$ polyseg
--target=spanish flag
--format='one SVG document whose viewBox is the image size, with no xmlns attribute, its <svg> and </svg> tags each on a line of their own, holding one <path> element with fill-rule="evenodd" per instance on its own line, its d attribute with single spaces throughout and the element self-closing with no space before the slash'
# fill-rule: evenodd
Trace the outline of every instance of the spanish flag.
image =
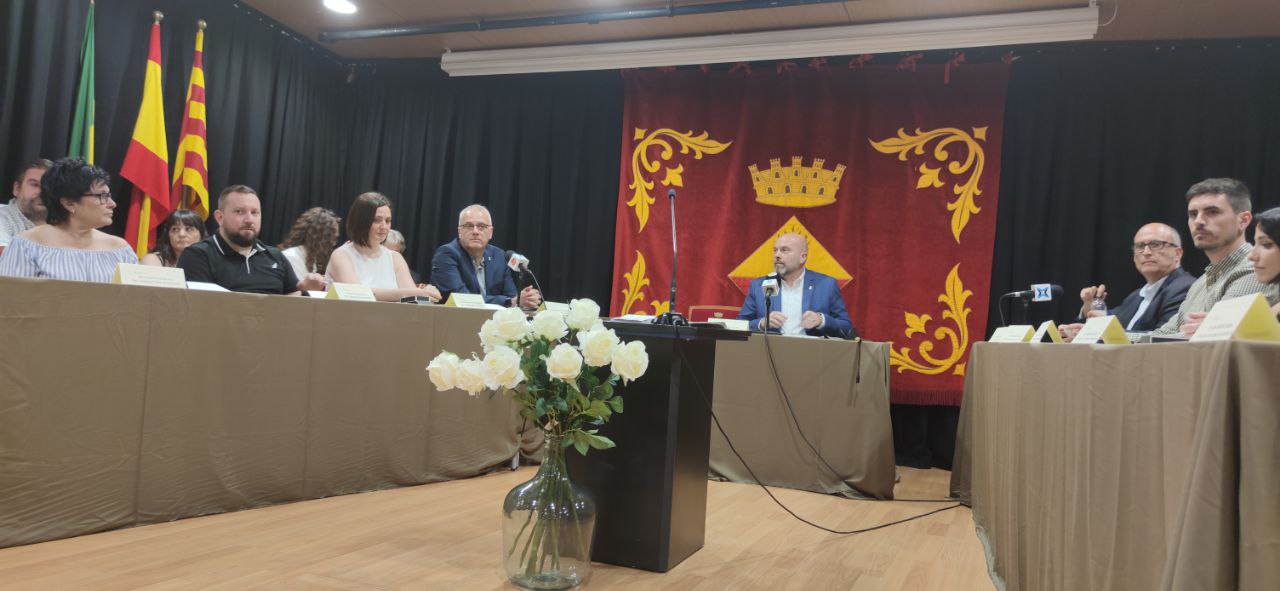
<svg viewBox="0 0 1280 591">
<path fill-rule="evenodd" d="M 181 134 L 174 165 L 172 195 L 181 207 L 193 210 L 206 220 L 209 214 L 206 132 L 206 108 L 203 67 L 202 62 L 205 21 L 199 20 L 194 59 L 181 129 Z"/>
<path fill-rule="evenodd" d="M 132 138 L 119 175 L 133 184 L 132 195 L 125 239 L 135 247 L 138 257 L 144 256 L 154 244 L 154 229 L 165 219 L 172 209 L 168 178 L 167 143 L 162 102 L 161 79 L 160 21 L 163 17 L 157 10 L 151 31 L 149 52 L 142 99 Z"/>
</svg>

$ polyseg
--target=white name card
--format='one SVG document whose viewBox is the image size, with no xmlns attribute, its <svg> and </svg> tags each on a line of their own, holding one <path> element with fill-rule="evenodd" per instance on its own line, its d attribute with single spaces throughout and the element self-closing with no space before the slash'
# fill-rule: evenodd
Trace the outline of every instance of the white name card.
<svg viewBox="0 0 1280 591">
<path fill-rule="evenodd" d="M 1059 330 L 1055 323 L 1051 320 L 1045 320 L 1036 330 L 1030 341 L 1038 343 L 1044 342 L 1062 343 L 1063 341 Z"/>
<path fill-rule="evenodd" d="M 479 294 L 472 294 L 452 293 L 446 302 L 445 306 L 453 307 L 485 309 L 487 306 L 483 296 Z"/>
<path fill-rule="evenodd" d="M 163 287 L 183 289 L 187 288 L 184 269 L 174 267 L 161 267 L 118 262 L 112 280 L 113 284 L 155 287 Z"/>
<path fill-rule="evenodd" d="M 1201 342 L 1225 340 L 1249 340 L 1280 341 L 1280 325 L 1261 293 L 1219 301 L 1211 310 L 1191 338 L 1191 342 Z"/>
<path fill-rule="evenodd" d="M 729 330 L 748 332 L 750 331 L 750 322 L 746 320 L 741 320 L 734 318 L 710 318 L 705 321 L 714 324 L 718 324 Z"/>
<path fill-rule="evenodd" d="M 1081 329 L 1072 340 L 1072 344 L 1096 344 L 1100 342 L 1106 344 L 1130 344 L 1130 341 L 1116 316 L 1099 316 L 1097 317 L 1089 318 Z"/>
<path fill-rule="evenodd" d="M 539 310 L 547 310 L 559 312 L 563 314 L 568 314 L 570 308 L 569 304 L 561 302 L 543 301 L 542 305 L 539 308 Z"/>
<path fill-rule="evenodd" d="M 364 285 L 359 284 L 337 283 L 332 283 L 329 287 L 324 299 L 332 299 L 348 301 L 377 301 L 371 289 Z"/>
<path fill-rule="evenodd" d="M 994 332 L 988 342 L 997 343 L 1021 343 L 1028 342 L 1035 332 L 1035 328 L 1030 325 L 1011 325 L 999 328 Z"/>
</svg>

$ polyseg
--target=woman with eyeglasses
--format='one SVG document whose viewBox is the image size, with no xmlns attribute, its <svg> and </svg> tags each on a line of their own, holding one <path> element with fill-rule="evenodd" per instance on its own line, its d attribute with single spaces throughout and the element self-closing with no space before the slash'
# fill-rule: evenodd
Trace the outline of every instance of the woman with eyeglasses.
<svg viewBox="0 0 1280 591">
<path fill-rule="evenodd" d="M 141 259 L 141 264 L 153 266 L 176 267 L 179 259 L 186 247 L 202 240 L 207 236 L 207 231 L 200 215 L 192 210 L 180 209 L 173 212 L 159 227 L 156 234 L 156 248 Z"/>
<path fill-rule="evenodd" d="M 131 246 L 122 239 L 97 230 L 111 224 L 116 204 L 108 188 L 110 177 L 105 171 L 80 159 L 64 158 L 54 163 L 41 179 L 41 200 L 47 209 L 47 223 L 18 234 L 0 256 L 0 276 L 37 277 L 74 281 L 109 282 L 118 262 L 138 264 L 138 259 Z"/>
<path fill-rule="evenodd" d="M 1264 294 L 1272 305 L 1272 311 L 1280 319 L 1280 242 L 1280 207 L 1267 210 L 1254 217 L 1256 224 L 1254 231 L 1254 247 L 1246 258 L 1252 263 L 1257 280 L 1264 285 Z"/>
</svg>

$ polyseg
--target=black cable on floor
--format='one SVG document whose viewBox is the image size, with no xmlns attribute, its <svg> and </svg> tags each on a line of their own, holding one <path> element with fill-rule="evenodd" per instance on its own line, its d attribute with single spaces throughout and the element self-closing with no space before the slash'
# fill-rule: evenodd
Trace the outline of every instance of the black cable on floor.
<svg viewBox="0 0 1280 591">
<path fill-rule="evenodd" d="M 824 458 L 804 433 L 799 423 L 790 398 L 781 382 L 770 344 L 771 339 L 767 333 L 763 333 L 762 338 L 764 342 L 772 376 L 779 392 L 783 398 L 796 431 L 804 442 L 813 453 L 838 481 L 842 480 L 840 473 Z M 892 499 L 901 502 L 952 502 L 952 499 Z M 886 499 L 863 499 L 867 500 L 888 500 Z M 861 371 L 859 366 L 855 371 Z"/>
<path fill-rule="evenodd" d="M 913 516 L 865 528 L 852 530 L 837 530 L 823 526 L 808 520 L 798 515 L 779 500 L 773 493 L 758 477 L 735 447 L 722 427 L 712 407 L 711 402 L 697 377 L 695 372 L 691 372 L 696 387 L 713 420 L 714 425 L 724 438 L 730 449 L 747 470 L 756 484 L 761 487 L 772 500 L 781 508 L 796 519 L 815 528 L 831 533 L 841 535 L 851 535 L 864 533 L 877 530 L 918 519 L 962 506 L 958 503 Z M 676 346 L 684 364 L 691 366 L 682 348 Z"/>
</svg>

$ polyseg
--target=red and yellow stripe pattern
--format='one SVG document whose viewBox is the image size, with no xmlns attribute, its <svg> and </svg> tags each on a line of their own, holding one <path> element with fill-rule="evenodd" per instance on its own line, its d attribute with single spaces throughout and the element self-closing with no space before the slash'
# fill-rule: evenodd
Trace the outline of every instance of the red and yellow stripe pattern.
<svg viewBox="0 0 1280 591">
<path fill-rule="evenodd" d="M 163 110 L 161 82 L 160 18 L 158 14 L 151 30 L 150 46 L 142 99 L 132 138 L 119 175 L 132 183 L 133 188 L 125 239 L 134 246 L 139 257 L 144 256 L 154 244 L 154 230 L 172 211 L 168 173 L 167 142 Z"/>
<path fill-rule="evenodd" d="M 196 39 L 194 59 L 187 95 L 179 143 L 177 150 L 171 191 L 174 199 L 180 206 L 197 212 L 203 220 L 209 216 L 209 198 L 207 165 L 206 100 L 203 64 L 203 51 L 205 23 L 201 20 Z"/>
</svg>

